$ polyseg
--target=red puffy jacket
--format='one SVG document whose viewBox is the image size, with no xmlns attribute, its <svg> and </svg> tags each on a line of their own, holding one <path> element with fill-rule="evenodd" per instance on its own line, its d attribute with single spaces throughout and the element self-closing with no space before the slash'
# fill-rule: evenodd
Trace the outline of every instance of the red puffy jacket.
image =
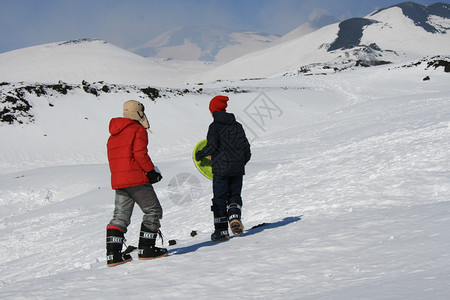
<svg viewBox="0 0 450 300">
<path fill-rule="evenodd" d="M 147 146 L 148 144 L 148 137 L 146 129 L 136 121 L 126 118 L 112 118 L 109 125 L 110 136 L 107 143 L 107 150 L 110 170 L 111 172 L 111 184 L 113 189 L 117 189 L 147 184 L 149 180 L 145 174 L 155 168 L 148 154 Z"/>
</svg>

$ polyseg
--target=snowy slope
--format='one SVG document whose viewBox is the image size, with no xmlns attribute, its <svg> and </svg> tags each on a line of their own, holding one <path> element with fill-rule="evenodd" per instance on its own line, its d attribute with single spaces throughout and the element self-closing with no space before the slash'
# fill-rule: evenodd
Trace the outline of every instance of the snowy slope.
<svg viewBox="0 0 450 300">
<path fill-rule="evenodd" d="M 145 58 L 101 40 L 84 39 L 41 45 L 17 50 L 0 54 L 0 82 L 27 82 L 56 83 L 60 81 L 80 84 L 83 80 L 91 82 L 98 81 L 104 81 L 110 83 L 159 85 L 168 86 L 184 82 L 186 73 L 179 70 Z"/>
<path fill-rule="evenodd" d="M 274 43 L 283 43 L 293 39 L 299 38 L 303 36 L 311 33 L 321 28 L 331 24 L 337 23 L 340 21 L 336 17 L 329 15 L 321 15 L 314 17 L 310 20 L 284 35 Z"/>
<path fill-rule="evenodd" d="M 205 73 L 201 75 L 199 81 L 209 81 L 229 79 L 239 79 L 267 77 L 281 74 L 291 69 L 316 62 L 327 61 L 330 55 L 325 48 L 320 46 L 326 41 L 334 40 L 337 36 L 338 24 L 332 24 L 303 37 L 296 39 L 259 51 L 245 55 Z M 333 58 L 337 58 L 338 54 L 334 54 Z"/>
<path fill-rule="evenodd" d="M 446 55 L 450 54 L 449 21 L 450 8 L 444 3 L 427 6 L 423 6 L 413 3 L 414 8 L 426 10 L 428 21 L 427 25 L 437 28 L 436 32 L 427 31 L 413 19 L 402 10 L 402 4 L 375 12 L 363 18 L 355 18 L 344 21 L 338 24 L 332 24 L 306 35 L 260 51 L 246 55 L 216 68 L 201 77 L 203 81 L 209 81 L 231 79 L 258 78 L 286 74 L 296 74 L 298 70 L 305 66 L 317 64 L 340 68 L 347 66 L 354 66 L 359 61 L 370 65 L 388 62 L 400 62 L 418 58 L 428 55 Z M 427 11 L 430 7 L 435 9 Z"/>
<path fill-rule="evenodd" d="M 436 15 L 431 19 L 433 24 L 438 28 L 443 26 L 443 32 L 431 33 L 416 25 L 412 19 L 405 17 L 404 13 L 400 7 L 393 7 L 368 16 L 370 19 L 379 21 L 379 23 L 375 23 L 365 29 L 361 42 L 363 44 L 377 43 L 377 45 L 383 49 L 391 49 L 400 53 L 404 53 L 409 57 L 418 57 L 426 55 L 443 54 L 450 54 L 450 39 L 449 35 L 450 29 L 450 18 L 445 19 Z M 435 49 L 440 49 L 442 53 L 437 53 Z M 416 31 L 410 29 L 416 27 Z M 378 36 L 383 36 L 382 40 Z"/>
<path fill-rule="evenodd" d="M 144 102 L 154 134 L 150 136 L 150 154 L 163 173 L 164 180 L 154 186 L 165 211 L 162 227 L 166 242 L 172 238 L 177 244 L 169 247 L 170 256 L 152 261 L 135 261 L 118 267 L 106 268 L 104 229 L 112 214 L 114 194 L 110 188 L 105 149 L 108 119 L 121 114 L 122 94 L 103 94 L 98 97 L 82 93 L 47 99 L 29 97 L 36 110 L 36 120 L 32 125 L 1 125 L 0 179 L 0 299 L 59 299 L 69 297 L 76 299 L 237 299 L 446 299 L 449 295 L 450 199 L 450 104 L 449 73 L 418 63 L 409 67 L 381 66 L 325 76 L 306 76 L 205 84 L 203 94 L 179 96 Z M 245 175 L 243 218 L 247 231 L 244 235 L 218 245 L 208 241 L 213 225 L 210 209 L 211 183 L 194 169 L 191 159 L 192 146 L 205 136 L 210 120 L 208 102 L 212 96 L 235 87 L 248 93 L 230 94 L 229 108 L 245 126 L 252 143 L 253 156 Z M 128 244 L 137 244 L 141 213 L 137 207 L 127 235 Z M 197 180 L 174 186 L 174 177 L 182 180 L 191 174 Z M 191 230 L 197 230 L 198 236 L 190 237 Z M 422 81 L 428 75 L 431 81 Z M 266 112 L 265 117 L 255 113 Z"/>
</svg>

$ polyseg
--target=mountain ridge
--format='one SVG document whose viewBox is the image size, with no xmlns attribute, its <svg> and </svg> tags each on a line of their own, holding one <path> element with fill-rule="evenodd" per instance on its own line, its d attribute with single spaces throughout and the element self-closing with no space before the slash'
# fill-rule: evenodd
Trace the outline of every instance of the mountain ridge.
<svg viewBox="0 0 450 300">
<path fill-rule="evenodd" d="M 136 47 L 131 48 L 128 50 L 145 57 L 150 57 L 189 60 L 210 61 L 228 61 L 250 51 L 264 48 L 267 44 L 277 40 L 279 36 L 252 30 L 234 30 L 211 26 L 187 26 L 172 29 L 161 34 L 148 42 Z"/>
<path fill-rule="evenodd" d="M 435 15 L 443 18 L 450 19 L 450 5 L 440 2 L 432 4 L 425 6 L 423 6 L 411 1 L 407 1 L 396 5 L 381 9 L 369 15 L 369 16 L 373 16 L 387 9 L 394 7 L 398 7 L 402 9 L 404 15 L 412 20 L 416 25 L 421 27 L 428 32 L 433 33 L 442 33 L 442 31 L 433 26 L 429 21 L 429 15 Z M 447 27 L 446 30 L 450 30 L 450 27 Z"/>
<path fill-rule="evenodd" d="M 450 9 L 448 5 L 440 3 L 428 6 L 424 6 L 409 2 L 381 9 L 363 18 L 354 18 L 326 26 L 309 34 L 266 49 L 243 56 L 235 60 L 217 67 L 202 78 L 203 80 L 226 79 L 230 80 L 287 75 L 297 75 L 299 70 L 311 65 L 319 65 L 333 69 L 345 69 L 359 65 L 366 66 L 417 59 L 425 56 L 442 55 L 450 55 L 450 40 L 449 36 L 450 19 L 446 17 L 449 13 Z M 405 14 L 402 7 L 411 6 L 427 14 L 427 24 L 440 29 L 434 33 L 425 30 L 417 17 L 416 22 Z"/>
<path fill-rule="evenodd" d="M 327 25 L 339 22 L 339 19 L 331 15 L 322 14 L 315 17 L 282 36 L 275 34 L 267 33 L 255 30 L 241 30 L 229 29 L 212 26 L 192 26 L 180 27 L 166 31 L 153 39 L 145 43 L 135 47 L 130 48 L 129 50 L 141 56 L 158 58 L 182 60 L 196 60 L 208 62 L 218 62 L 225 63 L 246 54 L 259 50 L 300 37 L 315 31 Z"/>
<path fill-rule="evenodd" d="M 424 6 L 409 2 L 405 2 L 398 5 L 379 10 L 363 18 L 354 18 L 331 24 L 310 32 L 302 31 L 294 32 L 287 41 L 244 55 L 240 55 L 228 63 L 216 64 L 209 62 L 185 61 L 151 58 L 145 58 L 130 51 L 120 48 L 101 40 L 91 39 L 74 40 L 31 47 L 0 54 L 0 82 L 36 82 L 54 84 L 60 81 L 79 85 L 82 81 L 93 82 L 101 81 L 117 84 L 131 84 L 169 87 L 179 87 L 190 82 L 205 82 L 226 79 L 238 79 L 288 75 L 311 74 L 303 71 L 313 68 L 309 66 L 323 66 L 317 71 L 323 74 L 325 66 L 329 70 L 342 70 L 356 66 L 367 66 L 412 60 L 428 56 L 450 54 L 450 45 L 448 34 L 450 26 L 449 5 L 440 3 Z M 418 17 L 414 20 L 404 14 L 402 7 L 413 7 L 415 11 L 427 12 L 427 23 L 437 30 L 433 33 L 424 29 Z M 165 45 L 171 37 L 162 35 L 154 45 Z M 258 43 L 268 43 L 271 37 L 259 34 Z M 324 17 L 325 23 L 333 22 L 333 17 Z M 71 54 L 76 54 L 72 62 L 66 59 Z M 246 38 L 257 38 L 251 31 Z M 222 55 L 219 50 L 215 57 Z M 72 75 L 66 71 L 71 69 Z M 228 47 L 240 46 L 236 44 Z M 422 20 L 424 15 L 419 15 Z"/>
</svg>

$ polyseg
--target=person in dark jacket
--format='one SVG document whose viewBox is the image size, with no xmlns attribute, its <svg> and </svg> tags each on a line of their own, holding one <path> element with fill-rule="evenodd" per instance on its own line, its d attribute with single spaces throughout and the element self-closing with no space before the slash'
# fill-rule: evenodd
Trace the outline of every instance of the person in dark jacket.
<svg viewBox="0 0 450 300">
<path fill-rule="evenodd" d="M 161 174 L 155 170 L 155 166 L 148 154 L 148 135 L 146 130 L 150 127 L 142 103 L 131 99 L 123 104 L 123 117 L 112 118 L 109 125 L 110 136 L 107 143 L 107 150 L 109 165 L 111 173 L 111 184 L 115 192 L 115 207 L 113 217 L 107 226 L 106 246 L 107 250 L 107 266 L 113 266 L 125 263 L 133 259 L 129 254 L 122 254 L 122 246 L 127 228 L 130 223 L 134 205 L 138 204 L 144 214 L 141 226 L 138 248 L 138 256 L 140 260 L 151 259 L 168 255 L 167 249 L 155 247 L 155 241 L 160 232 L 160 221 L 163 211 L 152 184 L 159 182 L 162 178 Z"/>
<path fill-rule="evenodd" d="M 226 112 L 228 97 L 219 95 L 213 98 L 210 102 L 209 108 L 214 120 L 209 127 L 207 135 L 207 145 L 195 154 L 195 159 L 199 161 L 206 156 L 211 156 L 212 163 L 213 183 L 213 196 L 211 209 L 214 217 L 214 232 L 211 236 L 211 240 L 216 241 L 229 240 L 228 223 L 234 235 L 242 235 L 244 228 L 241 219 L 242 198 L 241 193 L 243 185 L 243 175 L 245 175 L 245 167 L 251 156 L 250 145 L 241 124 L 237 122 L 235 116 L 231 113 Z"/>
</svg>

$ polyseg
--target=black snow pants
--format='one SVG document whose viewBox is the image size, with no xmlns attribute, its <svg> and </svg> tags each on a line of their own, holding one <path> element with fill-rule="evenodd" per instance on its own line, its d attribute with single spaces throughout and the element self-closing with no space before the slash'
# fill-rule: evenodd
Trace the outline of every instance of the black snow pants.
<svg viewBox="0 0 450 300">
<path fill-rule="evenodd" d="M 243 175 L 233 176 L 221 176 L 213 175 L 213 194 L 212 205 L 211 210 L 223 216 L 227 216 L 227 210 L 230 205 L 236 205 L 240 208 L 242 205 L 242 199 L 241 194 L 243 183 Z"/>
</svg>

